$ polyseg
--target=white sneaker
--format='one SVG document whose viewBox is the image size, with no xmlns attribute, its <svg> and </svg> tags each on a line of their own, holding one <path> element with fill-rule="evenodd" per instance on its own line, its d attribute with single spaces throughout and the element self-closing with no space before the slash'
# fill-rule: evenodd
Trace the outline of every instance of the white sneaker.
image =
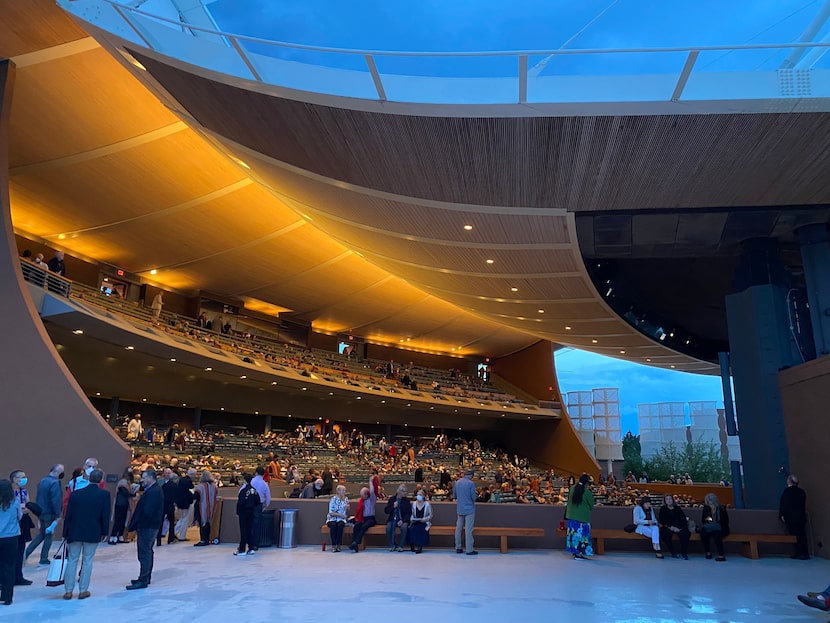
<svg viewBox="0 0 830 623">
<path fill-rule="evenodd" d="M 241 552 L 237 550 L 233 552 L 234 557 L 235 556 L 246 556 L 247 554 L 245 551 Z"/>
<path fill-rule="evenodd" d="M 247 555 L 254 555 L 256 552 L 256 550 L 248 550 Z"/>
</svg>

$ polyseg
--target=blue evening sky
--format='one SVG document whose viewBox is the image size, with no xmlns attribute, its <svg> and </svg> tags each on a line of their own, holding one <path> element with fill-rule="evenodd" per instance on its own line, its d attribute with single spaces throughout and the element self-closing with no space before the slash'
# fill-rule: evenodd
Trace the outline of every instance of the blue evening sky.
<svg viewBox="0 0 830 623">
<path fill-rule="evenodd" d="M 655 368 L 574 349 L 559 349 L 555 355 L 555 364 L 560 387 L 563 394 L 570 391 L 587 391 L 597 388 L 619 388 L 622 431 L 638 433 L 637 404 L 666 402 L 714 401 L 723 407 L 723 395 L 720 377 L 694 374 Z"/>
<path fill-rule="evenodd" d="M 517 2 L 486 0 L 420 0 L 406 3 L 387 0 L 245 0 L 220 0 L 209 6 L 222 30 L 273 40 L 341 47 L 393 50 L 467 50 L 556 49 L 568 42 L 570 48 L 593 48 L 790 42 L 797 38 L 823 5 L 824 0 L 700 0 L 694 2 L 655 2 L 651 0 L 521 0 Z"/>
</svg>

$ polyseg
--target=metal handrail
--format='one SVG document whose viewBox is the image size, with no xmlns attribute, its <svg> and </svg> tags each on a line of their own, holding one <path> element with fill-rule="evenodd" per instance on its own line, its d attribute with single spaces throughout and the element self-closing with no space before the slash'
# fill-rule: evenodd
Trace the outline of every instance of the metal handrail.
<svg viewBox="0 0 830 623">
<path fill-rule="evenodd" d="M 820 42 L 793 42 L 782 44 L 748 44 L 726 45 L 678 46 L 646 48 L 609 48 L 533 50 L 463 51 L 398 51 L 367 49 L 353 49 L 284 42 L 214 30 L 187 24 L 188 29 L 227 38 L 284 48 L 359 56 L 430 57 L 508 57 L 528 55 L 562 56 L 590 54 L 659 53 L 702 51 L 724 51 L 780 49 L 830 48 L 830 41 Z M 181 28 L 182 22 L 155 15 L 113 0 L 102 0 L 115 8 L 124 10 Z"/>
<path fill-rule="evenodd" d="M 42 267 L 30 261 L 21 258 L 20 261 L 22 274 L 25 281 L 36 285 L 56 294 L 69 298 L 71 293 L 73 282 Z"/>
</svg>

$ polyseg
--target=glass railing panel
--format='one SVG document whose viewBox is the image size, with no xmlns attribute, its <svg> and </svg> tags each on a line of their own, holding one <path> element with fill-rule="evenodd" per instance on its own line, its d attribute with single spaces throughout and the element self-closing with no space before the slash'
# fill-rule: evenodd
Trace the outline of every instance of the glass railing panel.
<svg viewBox="0 0 830 623">
<path fill-rule="evenodd" d="M 687 57 L 687 51 L 674 52 L 617 52 L 582 54 L 541 54 L 528 56 L 527 101 L 535 103 L 646 101 L 666 101 L 670 99 Z"/>
<path fill-rule="evenodd" d="M 179 59 L 186 62 L 222 73 L 239 77 L 253 79 L 252 73 L 226 36 L 190 29 L 184 25 L 178 26 L 133 12 L 124 10 L 125 16 L 140 34 L 144 41 L 159 53 Z"/>
<path fill-rule="evenodd" d="M 680 99 L 687 100 L 793 99 L 820 97 L 830 97 L 830 63 L 825 52 L 826 48 L 805 48 L 801 50 L 793 47 L 720 50 L 705 50 L 700 53 Z M 792 58 L 796 63 L 795 68 L 786 68 L 785 63 Z M 802 63 L 816 59 L 811 70 Z"/>
<path fill-rule="evenodd" d="M 237 42 L 244 55 L 252 65 L 260 80 L 265 83 L 298 90 L 341 96 L 368 99 L 376 99 L 376 93 L 369 70 L 362 55 L 295 49 L 238 38 Z"/>
<path fill-rule="evenodd" d="M 488 104 L 514 103 L 518 101 L 519 86 L 518 77 L 518 56 L 410 56 L 378 55 L 374 57 L 386 97 L 390 101 L 421 103 Z"/>
</svg>

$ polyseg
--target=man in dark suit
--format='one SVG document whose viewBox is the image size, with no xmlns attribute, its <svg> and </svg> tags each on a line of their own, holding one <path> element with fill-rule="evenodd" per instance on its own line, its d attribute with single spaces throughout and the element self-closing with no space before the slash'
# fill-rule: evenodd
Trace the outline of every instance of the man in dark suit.
<svg viewBox="0 0 830 623">
<path fill-rule="evenodd" d="M 89 483 L 92 485 L 76 491 L 69 497 L 63 530 L 68 546 L 68 559 L 65 569 L 65 588 L 64 599 L 72 599 L 79 557 L 83 557 L 79 581 L 79 599 L 85 599 L 91 596 L 89 589 L 94 557 L 99 542 L 105 540 L 108 534 L 110 517 L 111 495 L 108 491 L 100 489 L 98 485 L 102 480 L 104 475 L 102 470 L 94 469 L 89 476 Z"/>
<path fill-rule="evenodd" d="M 176 541 L 175 530 L 175 502 L 178 491 L 177 481 L 173 470 L 169 468 L 165 468 L 163 473 L 164 481 L 161 487 L 163 495 L 163 519 L 167 519 L 169 524 L 167 536 L 167 543 L 170 544 Z M 163 521 L 161 526 L 160 526 L 156 541 L 156 546 L 161 546 L 162 542 L 162 537 Z"/>
<path fill-rule="evenodd" d="M 807 516 L 806 511 L 806 493 L 798 485 L 798 478 L 791 473 L 787 479 L 787 487 L 781 495 L 779 513 L 780 520 L 785 523 L 789 533 L 797 538 L 794 554 L 790 558 L 804 560 L 809 560 L 806 529 Z"/>
<path fill-rule="evenodd" d="M 135 531 L 137 535 L 137 554 L 140 565 L 140 576 L 125 588 L 128 590 L 144 589 L 148 587 L 151 582 L 153 563 L 153 545 L 162 522 L 164 501 L 161 489 L 157 482 L 157 473 L 152 468 L 142 472 L 141 481 L 144 491 L 139 499 L 128 528 L 129 531 Z"/>
</svg>

